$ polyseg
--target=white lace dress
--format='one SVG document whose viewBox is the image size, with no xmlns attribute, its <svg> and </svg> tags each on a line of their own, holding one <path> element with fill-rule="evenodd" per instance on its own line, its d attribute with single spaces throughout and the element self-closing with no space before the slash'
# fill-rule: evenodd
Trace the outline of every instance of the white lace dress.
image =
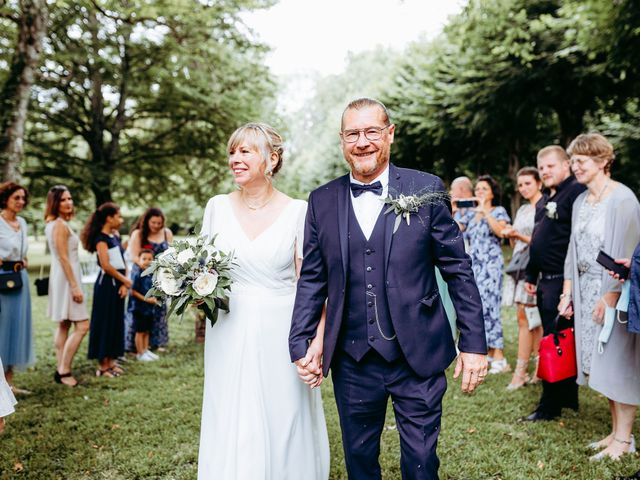
<svg viewBox="0 0 640 480">
<path fill-rule="evenodd" d="M 295 296 L 296 281 L 294 255 L 301 256 L 302 234 L 307 202 L 292 200 L 269 227 L 253 240 L 248 238 L 234 215 L 228 195 L 218 195 L 210 200 L 205 211 L 202 233 L 209 235 L 217 234 L 216 245 L 226 251 L 234 251 L 237 265 L 234 269 L 229 313 L 221 313 L 217 322 L 212 328 L 207 320 L 205 348 L 205 373 L 198 474 L 199 480 L 327 480 L 329 472 L 329 444 L 319 388 L 312 390 L 300 381 L 288 354 L 288 336 Z"/>
<path fill-rule="evenodd" d="M 581 363 L 583 373 L 589 375 L 591 368 L 591 363 L 596 337 L 597 325 L 593 320 L 592 316 L 596 303 L 601 297 L 600 291 L 602 284 L 602 267 L 596 261 L 599 251 L 604 249 L 605 231 L 605 217 L 609 196 L 601 202 L 592 205 L 585 201 L 581 204 L 575 227 L 575 236 L 577 259 L 578 278 L 580 297 L 580 311 L 575 312 L 575 321 L 580 323 L 580 337 L 576 340 L 581 342 Z"/>
</svg>

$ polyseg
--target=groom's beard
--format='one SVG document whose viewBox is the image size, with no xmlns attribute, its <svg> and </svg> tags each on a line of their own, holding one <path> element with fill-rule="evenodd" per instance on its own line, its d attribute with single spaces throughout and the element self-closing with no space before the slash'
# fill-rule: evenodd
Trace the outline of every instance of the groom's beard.
<svg viewBox="0 0 640 480">
<path fill-rule="evenodd" d="M 353 173 L 363 177 L 368 177 L 373 180 L 376 177 L 385 169 L 389 162 L 389 155 L 388 148 L 383 148 L 370 153 L 366 159 L 358 158 L 358 155 L 349 153 L 345 155 L 345 159 L 350 166 Z"/>
</svg>

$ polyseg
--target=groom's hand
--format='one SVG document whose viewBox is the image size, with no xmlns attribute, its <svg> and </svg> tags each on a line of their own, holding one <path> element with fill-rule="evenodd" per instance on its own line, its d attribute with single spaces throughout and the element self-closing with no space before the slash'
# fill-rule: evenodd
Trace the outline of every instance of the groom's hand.
<svg viewBox="0 0 640 480">
<path fill-rule="evenodd" d="M 298 374 L 301 380 L 312 388 L 319 386 L 322 382 L 323 378 L 322 369 L 322 351 L 315 348 L 313 344 L 311 344 L 307 351 L 306 356 L 294 362 L 297 368 Z"/>
<path fill-rule="evenodd" d="M 460 352 L 456 364 L 454 372 L 454 380 L 462 373 L 462 379 L 461 388 L 464 393 L 472 393 L 478 385 L 483 382 L 487 374 L 488 364 L 486 355 L 464 352 Z"/>
</svg>

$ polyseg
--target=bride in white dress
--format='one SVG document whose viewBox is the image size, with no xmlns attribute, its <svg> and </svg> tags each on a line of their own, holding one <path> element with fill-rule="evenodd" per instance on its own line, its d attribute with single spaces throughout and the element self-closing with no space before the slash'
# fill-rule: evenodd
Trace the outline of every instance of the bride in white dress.
<svg viewBox="0 0 640 480">
<path fill-rule="evenodd" d="M 329 473 L 329 444 L 319 388 L 311 389 L 300 380 L 288 354 L 288 336 L 296 289 L 297 273 L 302 255 L 303 229 L 307 202 L 292 199 L 274 189 L 270 179 L 280 168 L 282 161 L 282 138 L 267 124 L 248 124 L 235 131 L 228 143 L 229 163 L 239 190 L 227 195 L 217 195 L 209 200 L 204 214 L 202 233 L 210 236 L 217 234 L 216 247 L 234 252 L 236 265 L 232 271 L 233 281 L 228 313 L 221 312 L 213 328 L 207 321 L 205 348 L 205 374 L 198 472 L 198 480 L 327 480 Z M 322 342 L 322 333 L 313 341 Z"/>
</svg>

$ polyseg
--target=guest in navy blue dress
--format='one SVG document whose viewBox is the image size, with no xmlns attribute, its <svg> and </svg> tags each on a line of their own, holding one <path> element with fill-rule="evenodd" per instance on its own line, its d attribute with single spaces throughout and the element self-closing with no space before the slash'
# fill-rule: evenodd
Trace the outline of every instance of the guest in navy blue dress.
<svg viewBox="0 0 640 480">
<path fill-rule="evenodd" d="M 144 249 L 152 250 L 154 258 L 167 249 L 173 240 L 173 235 L 170 229 L 165 227 L 166 222 L 164 214 L 160 208 L 151 207 L 145 211 L 138 222 L 138 227 L 132 231 L 129 242 L 129 252 L 133 265 L 131 271 L 133 276 L 140 268 L 140 252 Z M 166 316 L 167 309 L 163 306 L 155 308 L 149 343 L 152 350 L 160 349 L 167 346 L 169 342 L 169 334 Z M 132 303 L 128 308 L 125 320 L 125 350 L 132 352 L 137 350 L 134 339 L 136 331 L 134 327 L 134 321 L 131 308 Z"/>
<path fill-rule="evenodd" d="M 119 207 L 113 203 L 108 202 L 103 204 L 92 214 L 84 228 L 81 237 L 84 248 L 90 252 L 97 252 L 98 262 L 101 270 L 95 283 L 90 328 L 88 358 L 98 360 L 99 368 L 96 372 L 96 376 L 117 377 L 122 373 L 122 369 L 116 364 L 116 359 L 124 354 L 124 302 L 132 283 L 126 275 L 126 268 L 117 228 L 123 223 Z"/>
</svg>

